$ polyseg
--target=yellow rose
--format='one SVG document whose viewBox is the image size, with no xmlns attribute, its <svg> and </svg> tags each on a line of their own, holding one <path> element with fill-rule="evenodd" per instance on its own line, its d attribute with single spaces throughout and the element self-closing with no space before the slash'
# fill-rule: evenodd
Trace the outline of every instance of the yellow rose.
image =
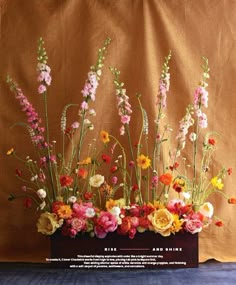
<svg viewBox="0 0 236 285">
<path fill-rule="evenodd" d="M 45 212 L 43 213 L 42 213 L 37 223 L 37 226 L 38 232 L 43 233 L 41 234 L 52 235 L 57 229 L 58 228 L 62 226 L 63 220 L 58 220 L 57 215 L 53 213 Z"/>
<path fill-rule="evenodd" d="M 159 233 L 163 236 L 169 236 L 171 233 L 172 224 L 174 220 L 172 214 L 166 209 L 161 209 L 153 211 L 149 216 L 148 214 L 148 219 L 149 219 L 152 225 L 151 231 L 152 230 L 154 230 L 154 232 Z"/>
</svg>

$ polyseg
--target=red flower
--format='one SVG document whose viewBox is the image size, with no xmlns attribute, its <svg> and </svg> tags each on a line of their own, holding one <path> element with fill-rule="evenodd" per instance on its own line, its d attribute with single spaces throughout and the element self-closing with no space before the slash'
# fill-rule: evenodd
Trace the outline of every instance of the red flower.
<svg viewBox="0 0 236 285">
<path fill-rule="evenodd" d="M 236 198 L 229 198 L 228 201 L 229 204 L 236 204 Z"/>
<path fill-rule="evenodd" d="M 56 201 L 52 203 L 52 212 L 56 214 L 57 214 L 58 209 L 63 205 L 65 205 L 64 202 L 60 201 Z"/>
<path fill-rule="evenodd" d="M 25 198 L 23 203 L 25 208 L 31 208 L 32 204 L 32 199 L 28 197 L 26 198 Z"/>
<path fill-rule="evenodd" d="M 166 185 L 170 185 L 172 181 L 172 175 L 169 173 L 164 173 L 166 174 L 162 174 L 159 178 L 159 181 Z"/>
<path fill-rule="evenodd" d="M 132 187 L 132 191 L 134 191 L 134 192 L 138 190 L 139 188 L 137 184 L 134 184 Z"/>
<path fill-rule="evenodd" d="M 219 220 L 220 221 L 216 221 L 215 224 L 216 226 L 221 227 L 223 226 L 223 222 Z"/>
<path fill-rule="evenodd" d="M 208 144 L 213 145 L 214 146 L 216 142 L 215 139 L 209 138 L 208 140 Z"/>
<path fill-rule="evenodd" d="M 108 155 L 104 154 L 103 153 L 101 157 L 102 159 L 105 163 L 110 164 L 111 160 L 111 157 Z"/>
<path fill-rule="evenodd" d="M 122 223 L 119 227 L 119 233 L 124 235 L 131 229 L 131 225 L 130 218 L 128 217 L 126 217 L 122 219 Z"/>
<path fill-rule="evenodd" d="M 118 167 L 114 165 L 114 166 L 111 167 L 110 170 L 111 173 L 115 173 L 118 169 Z"/>
<path fill-rule="evenodd" d="M 179 163 L 177 162 L 175 162 L 174 165 L 169 167 L 171 171 L 172 171 L 178 168 L 179 167 Z"/>
<path fill-rule="evenodd" d="M 149 221 L 147 217 L 140 217 L 139 220 L 139 226 L 143 228 L 148 229 L 151 224 L 151 222 Z"/>
<path fill-rule="evenodd" d="M 89 200 L 93 197 L 93 193 L 91 192 L 85 192 L 84 194 L 84 198 L 87 200 Z"/>
<path fill-rule="evenodd" d="M 232 173 L 232 168 L 228 168 L 227 171 L 228 175 L 231 175 Z"/>
<path fill-rule="evenodd" d="M 77 175 L 81 178 L 85 179 L 87 177 L 88 173 L 87 169 L 83 168 L 79 168 L 81 169 L 78 169 Z"/>
<path fill-rule="evenodd" d="M 22 177 L 22 171 L 18 169 L 16 169 L 15 172 L 18 177 Z"/>
<path fill-rule="evenodd" d="M 73 182 L 73 178 L 67 175 L 61 175 L 60 178 L 60 183 L 62 187 L 66 187 L 71 186 Z"/>
</svg>

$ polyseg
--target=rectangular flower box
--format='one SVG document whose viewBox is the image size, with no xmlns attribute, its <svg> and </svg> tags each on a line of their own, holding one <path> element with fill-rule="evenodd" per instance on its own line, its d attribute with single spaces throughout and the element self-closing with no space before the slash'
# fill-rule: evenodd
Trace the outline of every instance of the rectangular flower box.
<svg viewBox="0 0 236 285">
<path fill-rule="evenodd" d="M 162 236 L 153 232 L 146 232 L 136 234 L 135 238 L 130 240 L 128 236 L 122 236 L 115 233 L 109 233 L 103 240 L 96 237 L 92 238 L 85 235 L 75 238 L 64 237 L 58 233 L 54 234 L 51 238 L 51 257 L 46 260 L 50 262 L 52 267 L 86 269 L 147 269 L 180 268 L 189 268 L 198 267 L 198 234 L 180 233 L 166 237 Z"/>
</svg>

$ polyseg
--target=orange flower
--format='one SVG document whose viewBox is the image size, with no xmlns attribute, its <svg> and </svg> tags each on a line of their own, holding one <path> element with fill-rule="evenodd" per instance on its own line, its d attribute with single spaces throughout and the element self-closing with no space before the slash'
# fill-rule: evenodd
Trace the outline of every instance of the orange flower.
<svg viewBox="0 0 236 285">
<path fill-rule="evenodd" d="M 142 154 L 138 156 L 137 160 L 137 164 L 140 168 L 145 169 L 147 169 L 151 164 L 151 160 L 148 158 L 149 157 Z"/>
<path fill-rule="evenodd" d="M 87 169 L 83 168 L 79 168 L 81 169 L 78 169 L 77 176 L 78 174 L 78 177 L 85 179 L 87 177 L 88 173 Z"/>
<path fill-rule="evenodd" d="M 63 205 L 59 206 L 59 207 L 57 211 L 57 215 L 58 213 L 59 218 L 66 219 L 71 218 L 72 214 L 72 211 L 69 205 Z"/>
<path fill-rule="evenodd" d="M 91 163 L 91 157 L 87 157 L 87 158 L 77 163 L 79 165 L 87 165 Z"/>
<path fill-rule="evenodd" d="M 166 185 L 170 185 L 172 181 L 172 175 L 169 173 L 165 173 L 161 175 L 160 174 L 159 181 Z"/>
<path fill-rule="evenodd" d="M 14 152 L 14 148 L 12 148 L 8 150 L 6 154 L 8 155 L 12 155 Z"/>
<path fill-rule="evenodd" d="M 113 199 L 109 199 L 106 203 L 106 208 L 108 211 L 114 207 L 117 206 L 117 202 L 114 200 Z"/>
<path fill-rule="evenodd" d="M 228 202 L 230 204 L 236 204 L 236 198 L 232 198 L 234 197 L 230 198 L 229 197 Z"/>
<path fill-rule="evenodd" d="M 108 143 L 110 141 L 109 136 L 109 134 L 105 131 L 101 131 L 100 134 L 101 141 L 104 143 Z"/>
</svg>

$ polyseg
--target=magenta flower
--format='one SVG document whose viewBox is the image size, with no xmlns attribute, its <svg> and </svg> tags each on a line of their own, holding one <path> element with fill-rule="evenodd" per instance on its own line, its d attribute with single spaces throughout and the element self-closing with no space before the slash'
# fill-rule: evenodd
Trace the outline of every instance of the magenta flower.
<svg viewBox="0 0 236 285">
<path fill-rule="evenodd" d="M 106 212 L 102 211 L 100 214 L 99 218 L 96 221 L 95 227 L 94 230 L 95 233 L 98 238 L 105 238 L 108 232 L 114 232 L 117 228 L 118 224 L 115 216 L 113 216 L 110 212 Z"/>
</svg>

